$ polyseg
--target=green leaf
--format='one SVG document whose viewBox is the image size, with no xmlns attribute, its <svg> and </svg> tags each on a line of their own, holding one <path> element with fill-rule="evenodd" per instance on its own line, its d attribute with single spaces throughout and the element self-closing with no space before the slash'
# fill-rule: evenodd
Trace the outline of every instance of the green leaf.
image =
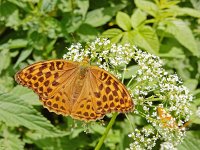
<svg viewBox="0 0 200 150">
<path fill-rule="evenodd" d="M 51 125 L 49 121 L 40 114 L 32 107 L 19 98 L 20 97 L 15 96 L 11 93 L 6 94 L 0 93 L 0 121 L 2 121 L 6 123 L 6 125 L 11 126 L 17 127 L 18 126 L 23 126 L 30 129 L 30 130 L 34 130 L 38 132 L 43 136 L 55 136 L 62 135 L 62 133 L 56 129 L 53 125 Z"/>
<path fill-rule="evenodd" d="M 159 53 L 158 56 L 160 57 L 171 58 L 175 58 L 184 59 L 185 57 L 185 55 L 182 48 L 174 47 L 170 48 L 172 49 L 168 49 L 170 50 L 166 53 Z M 161 49 L 164 47 L 159 48 Z"/>
<path fill-rule="evenodd" d="M 124 44 L 129 43 L 133 45 L 136 44 L 134 42 L 136 41 L 133 41 L 133 36 L 130 31 L 128 32 L 124 32 L 122 33 L 122 37 L 120 43 Z"/>
<path fill-rule="evenodd" d="M 195 9 L 200 10 L 200 1 L 198 0 L 190 0 L 190 1 Z"/>
<path fill-rule="evenodd" d="M 33 32 L 31 32 L 28 37 L 29 41 L 27 42 L 31 43 L 31 46 L 34 46 L 32 47 L 38 50 L 43 50 L 45 45 L 46 42 L 47 44 L 47 36 L 44 34 L 39 33 L 35 31 Z"/>
<path fill-rule="evenodd" d="M 86 15 L 89 7 L 89 1 L 87 0 L 78 0 L 76 1 L 77 3 L 78 8 L 79 6 L 79 10 L 76 11 L 83 16 L 84 19 Z"/>
<path fill-rule="evenodd" d="M 122 30 L 121 30 L 117 28 L 111 28 L 113 29 L 109 29 L 102 33 L 101 37 L 110 38 L 112 38 L 117 36 L 122 33 L 123 33 Z"/>
<path fill-rule="evenodd" d="M 5 92 L 5 93 L 11 90 L 13 87 L 14 80 L 13 77 L 6 75 L 2 76 L 0 78 L 0 92 Z"/>
<path fill-rule="evenodd" d="M 8 49 L 3 49 L 5 50 L 0 51 L 0 75 L 4 69 L 8 68 L 11 62 L 11 59 L 10 54 Z"/>
<path fill-rule="evenodd" d="M 16 64 L 15 62 L 14 68 L 16 68 L 19 64 L 20 63 L 26 59 L 32 52 L 32 49 L 27 49 L 23 50 L 18 58 Z"/>
<path fill-rule="evenodd" d="M 174 7 L 170 8 L 170 12 L 171 10 L 174 14 L 176 11 L 177 16 L 186 16 L 186 15 L 194 17 L 200 18 L 200 12 L 194 9 L 190 8 L 185 8 L 187 7 L 183 8 L 185 7 L 182 8 L 177 6 L 172 6 Z"/>
<path fill-rule="evenodd" d="M 45 0 L 43 1 L 39 1 L 41 2 L 40 9 L 43 13 L 47 13 L 53 11 L 55 8 L 58 0 L 50 1 L 52 0 Z"/>
<path fill-rule="evenodd" d="M 189 89 L 191 90 L 189 91 L 192 91 L 196 89 L 198 84 L 198 80 L 194 79 L 189 79 L 185 81 L 184 80 L 184 85 Z"/>
<path fill-rule="evenodd" d="M 186 136 L 183 142 L 178 146 L 178 150 L 199 150 L 200 140 L 200 131 L 196 130 L 198 131 L 188 131 L 186 134 Z"/>
<path fill-rule="evenodd" d="M 31 8 L 29 7 L 30 5 L 28 3 L 21 1 L 12 0 L 8 0 L 9 2 L 14 4 L 20 8 L 28 12 L 29 11 L 31 11 Z"/>
<path fill-rule="evenodd" d="M 134 75 L 136 75 L 137 70 L 138 72 L 139 67 L 136 65 L 132 65 L 134 66 L 131 66 L 127 68 L 126 69 L 125 74 L 124 72 L 124 77 L 125 79 L 129 79 Z"/>
<path fill-rule="evenodd" d="M 90 140 L 86 134 L 80 134 L 78 138 L 74 138 L 72 139 L 67 136 L 62 137 L 58 138 L 47 138 L 34 141 L 34 142 L 37 146 L 43 150 L 75 150 L 82 149 L 84 147 L 89 146 Z"/>
<path fill-rule="evenodd" d="M 8 17 L 7 20 L 6 26 L 13 28 L 16 30 L 17 29 L 19 24 L 20 24 L 19 13 L 17 9 L 13 14 Z"/>
<path fill-rule="evenodd" d="M 99 33 L 97 29 L 92 26 L 91 26 L 87 24 L 82 24 L 77 31 L 77 33 L 81 38 L 83 41 L 88 41 L 94 39 L 95 39 L 95 38 L 98 34 Z"/>
<path fill-rule="evenodd" d="M 131 23 L 133 28 L 137 28 L 137 25 L 138 27 L 141 23 L 145 21 L 147 16 L 146 17 L 146 13 L 142 12 L 140 9 L 136 9 L 136 11 L 132 14 L 131 19 Z"/>
<path fill-rule="evenodd" d="M 12 49 L 23 48 L 27 46 L 28 42 L 27 40 L 23 39 L 10 39 L 7 43 L 0 45 L 0 50 L 7 49 Z"/>
<path fill-rule="evenodd" d="M 8 41 L 8 43 L 9 47 L 7 48 L 12 49 L 23 48 L 27 46 L 28 42 L 27 40 L 23 39 L 12 39 Z"/>
<path fill-rule="evenodd" d="M 186 54 L 184 52 L 182 45 L 174 38 L 169 38 L 163 42 L 162 43 L 160 47 L 160 48 L 158 56 L 168 58 L 180 58 L 184 59 L 186 58 Z"/>
<path fill-rule="evenodd" d="M 150 1 L 144 0 L 136 0 L 134 1 L 137 7 L 151 15 L 155 17 L 156 16 L 159 9 L 156 4 Z"/>
<path fill-rule="evenodd" d="M 184 46 L 195 56 L 200 56 L 200 54 L 197 47 L 197 44 L 190 28 L 181 20 L 177 20 L 175 21 L 171 21 L 167 23 L 167 28 L 164 30 L 169 33 L 170 33 Z"/>
<path fill-rule="evenodd" d="M 131 29 L 131 20 L 129 16 L 125 13 L 121 12 L 118 12 L 116 16 L 116 22 L 119 27 L 126 31 L 130 31 Z"/>
<path fill-rule="evenodd" d="M 103 25 L 105 24 L 109 21 L 110 21 L 117 11 L 119 11 L 122 7 L 123 9 L 124 5 L 117 5 L 114 7 L 101 8 L 90 11 L 89 11 L 87 15 L 84 23 L 86 23 L 94 27 L 98 27 Z"/>
<path fill-rule="evenodd" d="M 152 27 L 147 26 L 143 26 L 141 27 L 137 30 L 132 31 L 132 39 L 131 39 L 134 43 L 135 45 L 140 47 L 144 49 L 150 53 L 157 54 L 159 50 L 159 41 L 157 36 L 155 32 Z"/>
<path fill-rule="evenodd" d="M 31 89 L 23 87 L 24 86 L 17 86 L 13 88 L 10 92 L 13 96 L 15 96 L 19 98 L 25 102 L 30 105 L 41 105 L 41 102 L 40 102 L 38 97 L 37 94 L 34 93 Z"/>
<path fill-rule="evenodd" d="M 15 13 L 16 10 L 17 12 L 17 7 L 11 3 L 7 1 L 3 1 L 5 2 L 1 2 L 0 8 L 0 12 L 1 16 L 0 14 L 1 21 L 6 20 Z"/>
<path fill-rule="evenodd" d="M 48 17 L 44 19 L 43 24 L 44 22 L 43 26 L 46 26 L 43 28 L 47 28 L 42 30 L 46 30 L 46 35 L 47 34 L 49 38 L 55 39 L 59 36 L 57 35 L 61 30 L 60 22 L 54 18 L 52 17 Z M 44 36 L 45 34 L 43 33 L 44 34 L 40 34 Z M 42 44 L 45 45 L 45 43 Z"/>
<path fill-rule="evenodd" d="M 16 135 L 10 132 L 6 129 L 5 130 L 4 128 L 3 133 L 4 134 L 0 135 L 4 137 L 0 139 L 0 149 L 3 150 L 20 150 L 24 149 L 24 146 L 25 144 L 22 140 L 21 141 L 19 136 L 21 135 Z"/>
<path fill-rule="evenodd" d="M 189 124 L 196 124 L 200 125 L 200 118 L 198 114 L 199 114 L 198 111 L 199 111 L 200 99 L 200 98 L 195 98 L 193 101 L 193 103 L 191 103 L 190 108 L 191 112 L 192 110 L 192 115 L 190 117 Z M 198 89 L 198 96 L 199 94 L 200 90 L 199 92 L 200 89 Z M 196 97 L 196 95 L 193 96 Z M 196 90 L 195 92 L 197 92 Z"/>
</svg>

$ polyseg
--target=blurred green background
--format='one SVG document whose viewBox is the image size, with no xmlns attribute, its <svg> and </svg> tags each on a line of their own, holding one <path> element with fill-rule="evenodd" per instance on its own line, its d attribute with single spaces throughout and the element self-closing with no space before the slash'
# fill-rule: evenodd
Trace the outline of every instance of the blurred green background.
<svg viewBox="0 0 200 150">
<path fill-rule="evenodd" d="M 200 140 L 200 92 L 199 85 L 200 79 L 200 0 L 181 0 L 179 1 L 159 0 L 58 0 L 0 0 L 0 149 L 12 150 L 23 149 L 68 149 L 73 150 L 80 149 L 89 150 L 94 148 L 106 127 L 99 124 L 91 125 L 89 134 L 84 133 L 85 128 L 81 126 L 81 122 L 74 123 L 70 117 L 63 117 L 49 112 L 41 106 L 37 96 L 30 90 L 17 85 L 13 77 L 16 72 L 29 64 L 42 60 L 46 60 L 54 58 L 61 58 L 67 51 L 67 47 L 76 42 L 84 43 L 99 37 L 110 38 L 112 42 L 121 43 L 130 43 L 136 45 L 141 49 L 161 57 L 164 62 L 164 66 L 167 71 L 171 73 L 176 73 L 180 76 L 184 83 L 194 95 L 194 100 L 191 106 L 193 113 L 188 126 L 187 136 L 183 143 L 177 148 L 181 150 L 199 150 Z M 129 144 L 127 122 L 124 122 L 124 116 L 118 116 L 117 120 L 102 149 L 125 149 Z M 136 123 L 139 127 L 142 121 L 140 118 Z M 108 117 L 104 121 L 106 122 L 110 121 Z M 78 125 L 77 129 L 72 125 Z M 154 148 L 159 150 L 159 147 Z"/>
</svg>

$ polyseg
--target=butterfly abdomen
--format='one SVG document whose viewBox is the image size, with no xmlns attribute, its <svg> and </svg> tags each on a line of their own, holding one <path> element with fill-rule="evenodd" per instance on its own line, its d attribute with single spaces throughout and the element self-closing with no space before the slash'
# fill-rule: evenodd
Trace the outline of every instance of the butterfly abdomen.
<svg viewBox="0 0 200 150">
<path fill-rule="evenodd" d="M 72 96 L 71 99 L 72 97 L 72 102 L 75 102 L 78 98 L 80 95 L 83 88 L 84 83 L 86 78 L 87 70 L 87 66 L 82 66 L 82 65 L 80 66 L 79 75 L 78 75 L 75 83 L 75 87 L 74 85 L 72 92 Z"/>
</svg>

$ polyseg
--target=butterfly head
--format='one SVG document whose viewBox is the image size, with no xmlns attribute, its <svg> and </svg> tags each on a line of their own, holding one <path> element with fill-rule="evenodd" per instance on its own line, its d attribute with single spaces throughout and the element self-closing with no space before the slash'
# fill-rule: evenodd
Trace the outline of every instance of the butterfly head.
<svg viewBox="0 0 200 150">
<path fill-rule="evenodd" d="M 81 65 L 86 66 L 90 65 L 89 64 L 89 58 L 88 57 L 84 57 L 81 63 Z"/>
</svg>

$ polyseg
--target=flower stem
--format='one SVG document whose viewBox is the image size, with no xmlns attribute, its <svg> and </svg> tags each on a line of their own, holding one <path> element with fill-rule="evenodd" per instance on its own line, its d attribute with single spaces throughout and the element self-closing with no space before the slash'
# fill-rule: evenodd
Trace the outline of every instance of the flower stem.
<svg viewBox="0 0 200 150">
<path fill-rule="evenodd" d="M 100 150 L 101 147 L 104 142 L 104 141 L 108 134 L 110 130 L 113 125 L 118 114 L 119 113 L 113 113 L 113 115 L 108 125 L 107 126 L 105 131 L 99 141 L 96 147 L 95 146 L 95 150 Z"/>
</svg>

